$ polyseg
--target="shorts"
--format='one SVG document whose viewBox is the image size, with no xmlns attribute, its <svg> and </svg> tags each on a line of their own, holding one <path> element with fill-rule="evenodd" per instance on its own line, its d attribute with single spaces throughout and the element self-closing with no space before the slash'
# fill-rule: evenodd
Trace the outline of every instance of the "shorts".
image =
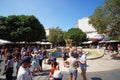
<svg viewBox="0 0 120 80">
<path fill-rule="evenodd" d="M 86 76 L 86 68 L 81 69 L 80 67 L 80 73 L 82 76 Z"/>
<path fill-rule="evenodd" d="M 71 77 L 72 76 L 75 78 L 77 78 L 78 71 L 76 70 L 78 69 L 69 69 L 69 73 Z"/>
</svg>

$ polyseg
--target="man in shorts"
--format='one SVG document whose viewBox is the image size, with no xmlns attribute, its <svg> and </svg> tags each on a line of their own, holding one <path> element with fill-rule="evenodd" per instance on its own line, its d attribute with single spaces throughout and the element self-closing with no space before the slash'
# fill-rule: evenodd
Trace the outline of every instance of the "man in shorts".
<svg viewBox="0 0 120 80">
<path fill-rule="evenodd" d="M 80 68 L 82 79 L 83 80 L 87 80 L 86 77 L 86 66 L 87 68 L 86 60 L 86 56 L 85 52 L 82 52 L 81 55 L 80 59 L 79 57 Z"/>
</svg>

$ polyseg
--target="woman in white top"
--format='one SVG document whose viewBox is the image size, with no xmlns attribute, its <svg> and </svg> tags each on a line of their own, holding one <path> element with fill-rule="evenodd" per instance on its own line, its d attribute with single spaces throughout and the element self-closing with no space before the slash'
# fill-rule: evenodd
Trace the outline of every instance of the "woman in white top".
<svg viewBox="0 0 120 80">
<path fill-rule="evenodd" d="M 72 52 L 70 57 L 64 62 L 68 64 L 69 64 L 69 68 L 70 80 L 77 80 L 77 76 L 78 72 L 77 70 L 78 62 L 76 58 L 74 58 L 74 53 Z"/>
</svg>

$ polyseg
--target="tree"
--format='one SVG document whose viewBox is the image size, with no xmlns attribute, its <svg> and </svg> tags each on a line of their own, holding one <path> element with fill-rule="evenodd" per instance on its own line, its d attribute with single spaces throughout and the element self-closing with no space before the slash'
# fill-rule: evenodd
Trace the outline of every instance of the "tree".
<svg viewBox="0 0 120 80">
<path fill-rule="evenodd" d="M 58 27 L 54 28 L 50 28 L 50 32 L 48 38 L 48 40 L 54 44 L 56 45 L 54 46 L 60 45 L 58 44 L 65 40 L 63 38 L 64 32 Z"/>
<path fill-rule="evenodd" d="M 1 33 L 0 36 L 3 36 L 0 38 L 4 39 L 14 42 L 18 42 L 22 41 L 29 42 L 39 41 L 46 38 L 45 33 L 44 27 L 35 16 L 31 15 L 32 16 L 22 15 L 17 15 L 19 16 L 13 15 L 11 15 L 7 17 L 6 16 L 5 21 L 1 16 L 0 19 L 2 23 L 0 26 L 0 30 L 4 30 L 5 31 L 2 35 Z"/>
<path fill-rule="evenodd" d="M 96 9 L 93 15 L 89 17 L 91 18 L 90 19 L 89 23 L 91 23 L 99 33 L 101 33 L 105 32 L 109 35 L 111 39 L 119 39 L 120 37 L 120 0 L 105 0 L 104 3 L 104 5 L 96 8 Z"/>
<path fill-rule="evenodd" d="M 72 40 L 75 44 L 76 45 L 80 42 L 84 41 L 86 38 L 86 33 L 84 33 L 81 29 L 77 28 L 72 28 L 68 30 L 64 35 L 64 39 L 70 41 Z"/>
<path fill-rule="evenodd" d="M 7 38 L 11 38 L 9 36 L 8 28 L 6 24 L 6 17 L 0 16 L 0 38 L 2 39 L 6 39 L 7 41 Z M 8 36 L 7 37 L 7 35 L 8 35 Z"/>
<path fill-rule="evenodd" d="M 102 33 L 106 32 L 107 24 L 107 19 L 105 15 L 104 16 L 105 13 L 102 7 L 97 7 L 97 8 L 92 16 L 90 16 L 90 18 L 89 23 L 93 25 L 94 27 L 98 32 L 98 33 Z"/>
<path fill-rule="evenodd" d="M 120 0 L 105 0 L 104 7 L 107 17 L 108 23 L 108 34 L 109 34 L 111 39 L 119 39 L 120 37 Z"/>
</svg>

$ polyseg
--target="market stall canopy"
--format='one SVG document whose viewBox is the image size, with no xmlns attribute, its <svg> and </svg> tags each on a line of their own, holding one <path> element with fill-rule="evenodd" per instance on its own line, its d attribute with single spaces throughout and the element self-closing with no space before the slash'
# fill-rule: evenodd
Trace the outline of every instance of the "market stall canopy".
<svg viewBox="0 0 120 80">
<path fill-rule="evenodd" d="M 11 42 L 6 40 L 0 39 L 0 44 L 4 44 L 11 43 Z"/>
<path fill-rule="evenodd" d="M 40 41 L 36 42 L 35 43 L 43 45 L 52 45 L 52 43 L 48 42 L 38 42 Z"/>
<path fill-rule="evenodd" d="M 88 41 L 86 42 L 82 42 L 82 44 L 90 44 L 94 41 Z"/>
<path fill-rule="evenodd" d="M 110 40 L 108 41 L 101 41 L 98 43 L 109 43 L 118 42 L 120 41 L 114 40 Z"/>
<path fill-rule="evenodd" d="M 108 36 L 104 34 L 98 34 L 96 35 L 95 35 L 90 38 L 88 38 L 92 41 L 104 41 L 108 40 Z"/>
</svg>

